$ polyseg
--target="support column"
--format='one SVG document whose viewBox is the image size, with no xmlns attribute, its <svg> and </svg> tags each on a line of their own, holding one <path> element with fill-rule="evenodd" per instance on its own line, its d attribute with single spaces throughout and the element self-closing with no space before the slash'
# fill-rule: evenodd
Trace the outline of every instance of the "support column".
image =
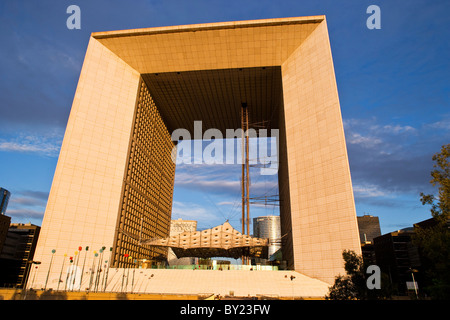
<svg viewBox="0 0 450 320">
<path fill-rule="evenodd" d="M 361 253 L 352 186 L 342 121 L 331 53 L 325 19 L 282 65 L 284 112 L 284 123 L 280 124 L 282 145 L 280 171 L 284 181 L 280 182 L 280 198 L 282 202 L 281 214 L 283 229 L 291 231 L 282 255 L 287 258 L 289 267 L 310 276 L 330 283 L 334 283 L 334 277 L 345 272 L 343 267 L 342 250 L 347 249 Z"/>
<path fill-rule="evenodd" d="M 60 273 L 64 282 L 70 258 L 81 247 L 89 246 L 91 251 L 83 252 L 87 255 L 86 265 L 91 265 L 94 258 L 94 253 L 104 246 L 108 248 L 112 246 L 116 225 L 117 212 L 120 205 L 124 173 L 126 166 L 130 133 L 133 126 L 133 119 L 140 76 L 138 72 L 133 69 L 98 41 L 91 36 L 81 72 L 52 184 L 34 259 L 41 262 L 36 272 L 32 276 L 35 288 L 43 288 L 49 273 L 47 288 L 57 289 Z M 83 281 L 90 277 L 83 277 Z"/>
</svg>

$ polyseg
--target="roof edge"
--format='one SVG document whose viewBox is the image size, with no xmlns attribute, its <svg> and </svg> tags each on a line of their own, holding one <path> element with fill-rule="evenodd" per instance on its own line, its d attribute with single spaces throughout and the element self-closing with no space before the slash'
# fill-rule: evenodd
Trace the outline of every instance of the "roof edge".
<svg viewBox="0 0 450 320">
<path fill-rule="evenodd" d="M 252 27 L 272 26 L 294 24 L 320 23 L 325 20 L 325 15 L 319 15 L 317 16 L 295 17 L 252 20 L 247 20 L 227 22 L 222 22 L 198 24 L 182 25 L 176 26 L 158 27 L 135 29 L 131 29 L 100 32 L 93 32 L 90 36 L 96 39 L 114 38 L 121 37 L 147 35 L 170 33 L 190 32 L 225 29 L 245 28 Z"/>
</svg>

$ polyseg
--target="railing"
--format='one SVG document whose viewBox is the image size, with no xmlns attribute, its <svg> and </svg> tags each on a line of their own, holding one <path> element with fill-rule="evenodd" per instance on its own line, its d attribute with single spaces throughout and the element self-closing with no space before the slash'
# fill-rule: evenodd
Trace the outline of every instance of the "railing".
<svg viewBox="0 0 450 320">
<path fill-rule="evenodd" d="M 154 267 L 160 269 L 173 269 L 206 270 L 242 270 L 246 270 L 255 271 L 259 270 L 270 271 L 277 271 L 279 266 L 263 265 L 247 265 L 225 264 L 217 264 L 215 265 L 177 265 L 166 267 Z"/>
</svg>

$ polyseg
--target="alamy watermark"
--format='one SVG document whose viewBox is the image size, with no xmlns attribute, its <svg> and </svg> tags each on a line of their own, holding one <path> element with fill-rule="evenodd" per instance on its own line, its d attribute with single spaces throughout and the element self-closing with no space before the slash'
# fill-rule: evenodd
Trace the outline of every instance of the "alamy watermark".
<svg viewBox="0 0 450 320">
<path fill-rule="evenodd" d="M 202 134 L 202 121 L 194 121 L 194 135 L 193 140 L 190 133 L 187 129 L 178 129 L 173 132 L 172 137 L 172 141 L 178 142 L 172 151 L 172 159 L 174 163 L 197 164 L 244 164 L 244 145 L 239 142 L 239 138 L 248 136 L 252 141 L 249 145 L 248 157 L 250 165 L 261 165 L 260 171 L 261 175 L 275 175 L 278 171 L 278 147 L 279 133 L 278 129 L 271 129 L 270 136 L 268 136 L 267 129 L 249 129 L 245 132 L 241 129 L 226 129 L 225 137 L 219 129 L 208 129 Z M 81 8 L 77 5 L 71 5 L 67 7 L 66 13 L 71 15 L 66 20 L 66 27 L 71 30 L 76 29 L 81 29 Z M 379 6 L 375 5 L 370 5 L 365 12 L 372 15 L 367 18 L 366 24 L 368 29 L 381 29 L 381 11 Z M 242 147 L 235 150 L 235 140 Z M 203 145 L 205 141 L 210 142 L 204 149 Z M 240 149 L 241 156 L 239 156 L 239 149 Z M 226 145 L 224 150 L 224 140 Z M 253 142 L 257 139 L 257 143 Z"/>
<path fill-rule="evenodd" d="M 370 274 L 366 281 L 367 288 L 371 290 L 376 289 L 381 289 L 381 271 L 379 266 L 375 265 L 369 265 L 366 271 L 367 274 Z"/>
<path fill-rule="evenodd" d="M 367 8 L 366 12 L 367 14 L 371 14 L 367 19 L 366 24 L 367 28 L 371 30 L 374 29 L 381 29 L 381 10 L 379 6 L 375 5 L 371 5 Z"/>
<path fill-rule="evenodd" d="M 67 28 L 71 30 L 76 29 L 81 29 L 81 8 L 77 5 L 69 5 L 66 10 L 66 13 L 71 15 L 66 19 L 66 24 Z M 366 25 L 368 29 L 381 29 L 381 8 L 377 5 L 370 5 L 366 11 L 367 14 L 371 14 L 366 21 Z"/>
<path fill-rule="evenodd" d="M 249 140 L 248 157 L 249 164 L 253 166 L 258 165 L 260 168 L 260 175 L 275 175 L 278 171 L 278 151 L 279 129 L 270 129 L 270 137 L 267 129 L 249 129 L 245 131 L 241 129 L 226 129 L 225 135 L 218 129 L 214 128 L 208 129 L 203 133 L 202 121 L 194 121 L 194 136 L 186 129 L 182 128 L 174 130 L 172 134 L 172 140 L 178 143 L 172 150 L 172 161 L 177 164 L 245 164 L 245 159 L 244 154 L 246 153 L 242 139 Z"/>
<path fill-rule="evenodd" d="M 76 29 L 81 29 L 81 10 L 79 6 L 75 5 L 71 5 L 67 7 L 66 12 L 66 13 L 71 15 L 66 19 L 66 25 L 69 30 Z"/>
</svg>

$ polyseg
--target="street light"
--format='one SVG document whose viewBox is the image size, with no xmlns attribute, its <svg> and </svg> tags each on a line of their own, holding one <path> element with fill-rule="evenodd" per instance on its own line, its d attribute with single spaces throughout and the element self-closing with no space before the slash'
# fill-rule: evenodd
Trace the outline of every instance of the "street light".
<svg viewBox="0 0 450 320">
<path fill-rule="evenodd" d="M 62 273 L 64 266 L 67 255 L 68 254 L 64 254 L 63 262 L 61 267 L 60 274 L 58 281 L 57 291 L 59 291 L 59 287 L 61 282 L 62 282 L 61 277 L 62 279 Z"/>
<path fill-rule="evenodd" d="M 29 277 L 30 274 L 32 269 L 31 265 L 34 264 L 38 265 L 42 263 L 39 261 L 28 261 L 28 264 L 30 264 L 30 268 L 29 266 L 27 274 L 24 284 L 24 288 L 25 294 L 23 299 L 25 300 L 26 299 L 27 291 L 27 284 Z M 31 286 L 33 286 L 34 279 L 33 281 Z"/>
<path fill-rule="evenodd" d="M 81 290 L 82 282 L 84 271 L 87 254 L 88 249 L 89 251 L 89 246 L 86 246 L 85 248 L 86 252 L 85 255 L 82 269 L 81 273 L 80 284 L 79 291 Z M 81 251 L 81 249 L 83 248 L 79 247 L 79 251 Z"/>
<path fill-rule="evenodd" d="M 28 269 L 27 275 L 23 285 L 26 290 L 27 286 L 28 279 L 32 269 L 30 265 L 30 267 Z M 39 264 L 42 262 L 38 261 L 28 261 L 28 264 Z"/>
<path fill-rule="evenodd" d="M 51 260 L 50 262 L 48 271 L 45 284 L 44 288 L 44 292 L 46 290 L 48 281 L 49 275 L 51 268 L 52 263 L 54 255 L 54 253 L 57 251 L 54 249 L 50 252 L 52 252 Z"/>
<path fill-rule="evenodd" d="M 108 263 L 105 275 L 105 280 L 104 291 L 103 289 L 104 293 L 106 290 L 108 278 L 109 269 L 110 267 L 110 260 L 111 262 L 112 249 L 114 248 L 110 247 L 110 253 L 108 261 Z"/>
<path fill-rule="evenodd" d="M 102 270 L 102 264 L 103 252 L 105 248 L 106 247 L 102 247 L 99 251 L 100 255 L 99 261 L 97 266 L 95 279 L 94 284 L 94 292 L 97 292 L 98 290 L 98 286 L 100 282 L 100 278 Z"/>
<path fill-rule="evenodd" d="M 415 271 L 417 274 L 418 270 L 416 269 L 409 268 L 408 271 L 409 272 L 411 273 L 414 287 L 415 292 L 416 296 L 416 299 L 418 299 L 418 292 L 414 276 Z"/>
<path fill-rule="evenodd" d="M 91 291 L 91 287 L 93 283 L 94 279 L 94 274 L 96 258 L 98 257 L 98 254 L 95 250 L 94 253 L 94 257 L 91 269 L 90 279 L 89 284 L 89 291 Z M 94 284 L 95 286 L 95 283 Z M 93 289 L 94 291 L 94 288 Z"/>
</svg>

